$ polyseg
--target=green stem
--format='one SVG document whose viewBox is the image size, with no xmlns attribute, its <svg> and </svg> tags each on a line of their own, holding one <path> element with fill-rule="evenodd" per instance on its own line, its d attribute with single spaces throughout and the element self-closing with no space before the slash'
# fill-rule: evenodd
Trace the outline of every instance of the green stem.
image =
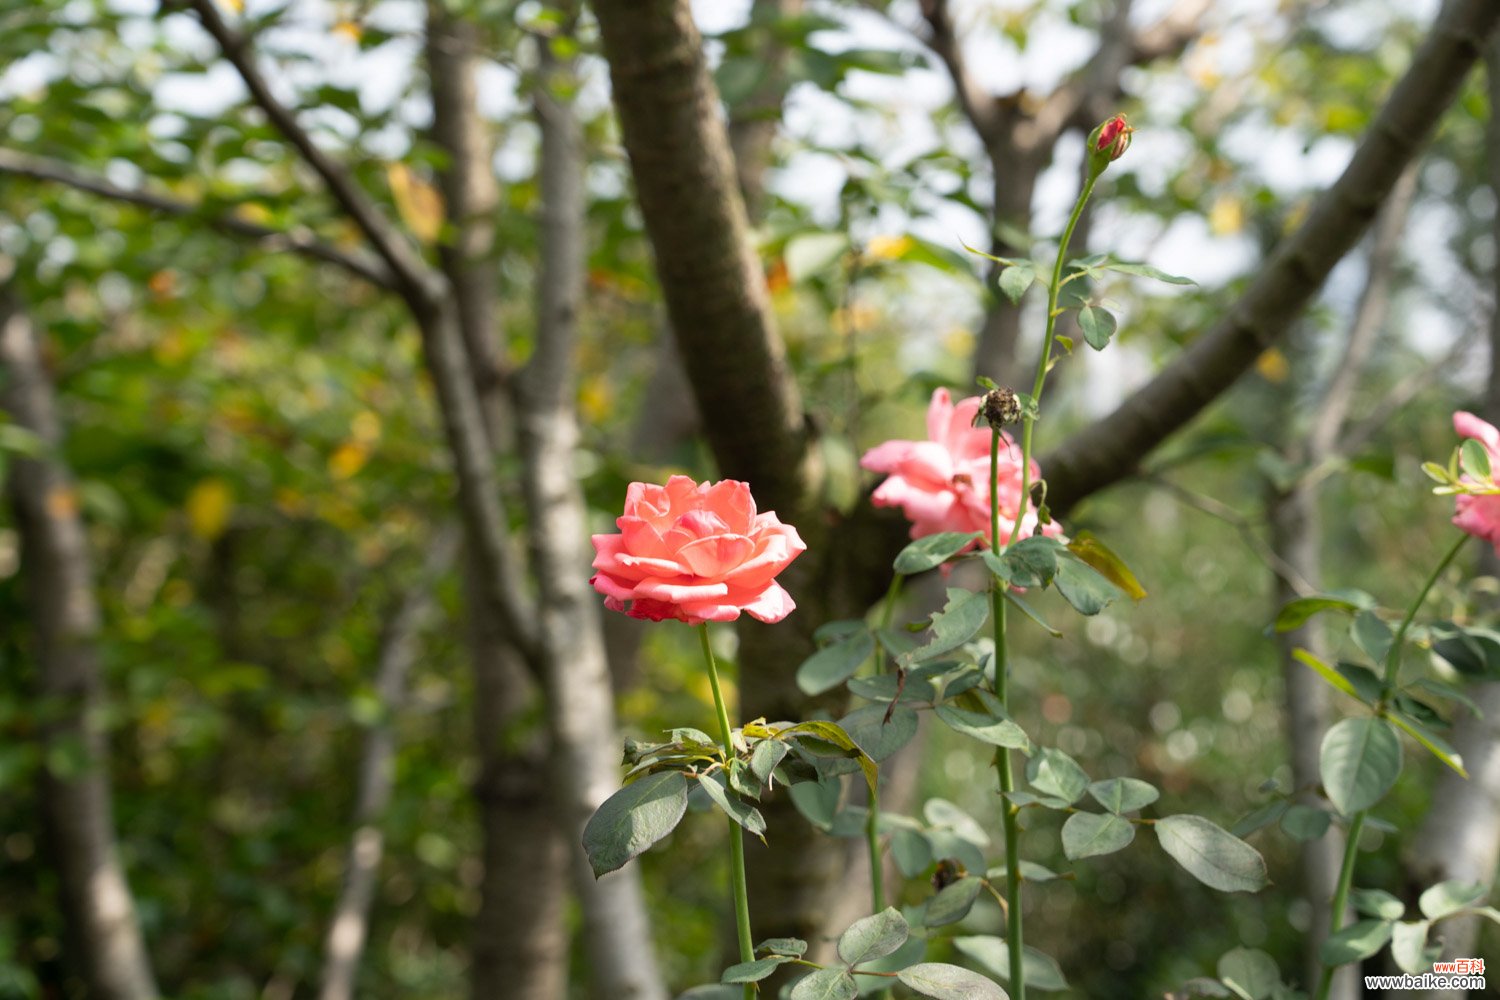
<svg viewBox="0 0 1500 1000">
<path fill-rule="evenodd" d="M 1030 460 L 1032 452 L 1033 430 L 1050 363 L 1050 357 L 1056 337 L 1056 322 L 1060 311 L 1057 306 L 1068 247 L 1084 208 L 1095 186 L 1097 175 L 1089 177 L 1082 188 L 1060 240 L 1048 293 L 1044 344 L 1031 391 L 1032 402 L 1023 415 L 1021 476 L 1021 490 L 1016 519 L 1008 543 L 1014 543 L 1019 536 L 1029 502 L 1030 478 Z M 998 525 L 997 517 L 992 523 Z"/>
<path fill-rule="evenodd" d="M 995 765 L 999 774 L 1006 863 L 1006 907 L 1011 996 L 1021 1000 L 1025 998 L 1021 888 L 1019 875 L 1018 822 L 1017 812 L 1008 795 L 1015 790 L 1009 749 L 1001 747 L 995 750 Z M 1004 583 L 996 578 L 991 580 L 991 611 L 994 640 L 994 693 L 1008 714 L 1008 658 L 1006 644 L 1006 607 L 1004 599 Z M 996 427 L 992 432 L 990 469 L 991 549 L 998 554 L 1000 550 L 997 470 L 1000 430 Z"/>
<path fill-rule="evenodd" d="M 1358 843 L 1367 815 L 1368 810 L 1362 810 L 1353 815 L 1348 832 L 1342 866 L 1332 904 L 1330 932 L 1335 934 L 1341 929 L 1351 885 Z M 1335 966 L 1325 966 L 1321 975 L 1315 1000 L 1327 1000 L 1335 971 Z"/>
<path fill-rule="evenodd" d="M 868 851 L 872 892 L 872 913 L 882 912 L 886 906 L 884 889 L 882 856 L 878 828 L 879 804 L 879 790 L 878 783 L 870 790 L 869 809 L 865 831 Z M 880 623 L 880 628 L 888 628 L 893 618 L 895 605 L 900 591 L 903 577 L 896 573 L 884 599 Z M 877 675 L 884 671 L 885 659 L 883 648 L 877 640 L 875 658 L 875 671 Z"/>
<path fill-rule="evenodd" d="M 750 923 L 746 870 L 744 856 L 743 833 L 740 827 L 733 819 L 729 819 L 732 887 L 737 931 L 741 962 L 753 961 L 754 949 Z M 711 646 L 707 622 L 700 626 L 699 632 L 702 649 L 706 662 L 720 728 L 726 763 L 735 758 L 730 721 L 721 689 L 716 662 Z M 747 983 L 744 988 L 744 1000 L 755 1000 L 755 986 Z"/>
<path fill-rule="evenodd" d="M 1411 604 L 1393 637 L 1385 660 L 1384 690 L 1377 714 L 1384 714 L 1385 704 L 1397 684 L 1405 637 L 1416 615 L 1445 569 L 1451 564 L 1470 536 L 1462 533 L 1427 578 L 1416 598 Z M 1350 822 L 1340 874 L 1331 906 L 1330 934 L 1335 934 L 1341 930 L 1351 888 L 1358 847 L 1358 842 L 1369 811 L 1365 809 L 1355 813 Z M 1335 968 L 1327 965 L 1323 970 L 1314 1000 L 1328 1000 Z"/>
<path fill-rule="evenodd" d="M 1386 658 L 1384 684 L 1388 696 L 1391 689 L 1395 687 L 1398 676 L 1405 636 L 1417 613 L 1441 575 L 1451 563 L 1471 536 L 1462 532 L 1456 541 L 1426 580 L 1416 599 L 1409 608 L 1393 639 Z"/>
</svg>

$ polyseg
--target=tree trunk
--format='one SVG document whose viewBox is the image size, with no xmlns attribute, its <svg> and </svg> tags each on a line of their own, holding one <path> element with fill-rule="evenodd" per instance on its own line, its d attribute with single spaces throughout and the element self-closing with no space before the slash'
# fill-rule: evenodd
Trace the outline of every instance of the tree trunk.
<svg viewBox="0 0 1500 1000">
<path fill-rule="evenodd" d="M 561 1000 L 566 995 L 568 935 L 564 920 L 568 880 L 567 853 L 546 768 L 550 744 L 546 733 L 514 734 L 541 695 L 507 631 L 489 614 L 482 567 L 473 552 L 465 553 L 465 602 L 470 610 L 467 637 L 475 679 L 475 720 L 480 766 L 475 792 L 479 805 L 483 866 L 472 939 L 471 995 L 477 1000 L 503 996 L 526 1000 Z M 429 4 L 426 52 L 433 105 L 432 139 L 449 157 L 438 175 L 452 241 L 439 250 L 442 269 L 454 291 L 454 312 L 489 451 L 499 451 L 510 423 L 501 361 L 494 255 L 494 216 L 499 198 L 491 162 L 492 144 L 477 109 L 475 26 L 434 3 Z"/>
<path fill-rule="evenodd" d="M 1408 876 L 1419 889 L 1443 880 L 1460 879 L 1493 885 L 1500 857 L 1500 756 L 1500 681 L 1471 684 L 1469 692 L 1481 715 L 1461 710 L 1450 739 L 1470 774 L 1467 782 L 1448 769 L 1441 770 L 1430 809 L 1412 842 L 1407 863 Z M 1493 38 L 1484 50 L 1490 110 L 1486 133 L 1488 181 L 1492 190 L 1500 194 L 1500 114 L 1496 110 L 1500 95 L 1500 38 Z M 1444 921 L 1440 926 L 1444 959 L 1475 956 L 1482 920 L 1470 917 Z M 1490 330 L 1491 363 L 1482 415 L 1492 423 L 1500 423 L 1500 307 L 1492 307 Z M 1487 547 L 1480 556 L 1480 573 L 1500 577 L 1500 554 Z M 1425 994 L 1431 1000 L 1455 1000 L 1463 991 L 1431 991 Z M 1500 220 L 1494 221 L 1494 238 L 1500 242 Z M 1499 266 L 1493 280 L 1500 289 Z"/>
<path fill-rule="evenodd" d="M 112 807 L 103 684 L 97 646 L 100 619 L 86 537 L 71 476 L 55 455 L 63 441 L 54 396 L 30 322 L 8 289 L 0 288 L 0 402 L 19 425 L 35 433 L 45 444 L 50 454 L 37 460 L 16 460 L 8 475 L 8 489 L 15 513 L 36 642 L 45 722 L 41 798 L 50 851 L 57 867 L 70 942 L 90 995 L 105 1000 L 151 1000 L 158 995 L 134 903 L 119 856 Z"/>
<path fill-rule="evenodd" d="M 540 595 L 540 637 L 553 745 L 553 777 L 574 880 L 584 914 L 584 943 L 594 995 L 625 1000 L 664 1000 L 667 994 L 656 963 L 637 865 L 597 880 L 581 846 L 582 829 L 597 808 L 620 787 L 620 746 L 597 594 L 588 583 L 591 552 L 586 504 L 573 465 L 578 442 L 573 357 L 584 284 L 585 224 L 583 135 L 572 105 L 563 95 L 572 88 L 574 65 L 554 57 L 549 45 L 539 45 L 539 76 L 534 100 L 542 137 L 540 176 L 542 209 L 537 348 L 519 383 L 519 425 L 532 562 Z"/>
</svg>

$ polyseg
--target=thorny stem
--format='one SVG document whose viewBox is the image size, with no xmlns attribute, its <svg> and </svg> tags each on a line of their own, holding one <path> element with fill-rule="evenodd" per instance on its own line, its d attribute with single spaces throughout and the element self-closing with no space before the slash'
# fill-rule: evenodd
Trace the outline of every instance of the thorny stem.
<svg viewBox="0 0 1500 1000">
<path fill-rule="evenodd" d="M 995 763 L 999 776 L 1006 862 L 1006 912 L 1011 991 L 1016 1000 L 1025 1000 L 1022 918 L 1020 891 L 1017 810 L 1008 796 L 1015 789 L 1009 748 L 1000 747 L 995 750 Z M 991 581 L 991 609 L 994 639 L 994 693 L 1008 714 L 1008 667 L 1006 645 L 1006 607 L 1004 599 L 1005 584 L 996 578 Z M 1001 430 L 993 427 L 990 461 L 991 548 L 997 555 L 1000 551 L 997 468 Z"/>
<path fill-rule="evenodd" d="M 748 904 L 748 895 L 742 830 L 731 817 L 729 821 L 730 833 L 731 872 L 737 932 L 741 962 L 753 961 L 754 953 Z M 720 728 L 726 763 L 733 760 L 735 755 L 732 739 L 732 731 L 719 679 L 716 661 L 711 645 L 706 621 L 699 628 L 702 649 L 706 662 Z M 755 985 L 747 983 L 744 987 L 743 1000 L 755 1000 Z"/>
<path fill-rule="evenodd" d="M 886 906 L 883 879 L 883 868 L 878 829 L 879 803 L 879 789 L 878 782 L 870 788 L 869 811 L 865 830 L 868 849 L 872 890 L 872 913 L 880 913 Z M 903 577 L 896 573 L 884 599 L 880 628 L 888 628 L 892 620 Z M 877 640 L 875 654 L 876 674 L 883 672 L 884 666 L 883 648 Z"/>
<path fill-rule="evenodd" d="M 1382 714 L 1397 682 L 1405 637 L 1416 615 L 1443 572 L 1451 563 L 1470 536 L 1462 533 L 1427 578 L 1416 598 L 1412 603 L 1393 637 L 1386 656 L 1384 676 L 1384 690 L 1378 712 Z M 1342 928 L 1356 860 L 1359 838 L 1369 812 L 1368 808 L 1357 812 L 1351 817 L 1340 874 L 1331 905 L 1330 935 L 1338 933 Z M 1314 1000 L 1327 1000 L 1335 970 L 1334 966 L 1324 966 Z"/>
<path fill-rule="evenodd" d="M 1092 175 L 1085 183 L 1076 202 L 1059 243 L 1051 280 L 1049 285 L 1044 342 L 1031 392 L 1031 402 L 1023 415 L 1021 473 L 1021 488 L 1016 519 L 1008 543 L 1014 543 L 1019 536 L 1029 500 L 1033 429 L 1051 359 L 1051 353 L 1056 337 L 1056 323 L 1059 312 L 1057 305 L 1068 247 L 1081 215 L 1097 181 L 1097 175 Z"/>
</svg>

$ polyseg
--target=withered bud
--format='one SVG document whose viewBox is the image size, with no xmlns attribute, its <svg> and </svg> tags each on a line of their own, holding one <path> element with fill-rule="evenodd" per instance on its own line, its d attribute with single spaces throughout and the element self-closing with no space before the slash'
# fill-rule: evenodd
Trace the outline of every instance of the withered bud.
<svg viewBox="0 0 1500 1000">
<path fill-rule="evenodd" d="M 988 391 L 983 398 L 980 411 L 981 415 L 991 428 L 998 431 L 1008 424 L 1016 422 L 1020 418 L 1022 410 L 1015 392 L 1005 386 Z"/>
<path fill-rule="evenodd" d="M 939 860 L 931 881 L 935 890 L 940 891 L 956 882 L 966 874 L 965 867 L 953 858 Z"/>
</svg>

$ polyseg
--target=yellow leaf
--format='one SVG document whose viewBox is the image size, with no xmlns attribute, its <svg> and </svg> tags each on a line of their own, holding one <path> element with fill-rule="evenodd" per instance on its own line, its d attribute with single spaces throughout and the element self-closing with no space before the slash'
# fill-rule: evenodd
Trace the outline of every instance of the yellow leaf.
<svg viewBox="0 0 1500 1000">
<path fill-rule="evenodd" d="M 333 452 L 328 461 L 328 466 L 331 473 L 336 479 L 349 479 L 361 470 L 368 460 L 369 452 L 363 444 L 351 441 L 341 445 Z"/>
<path fill-rule="evenodd" d="M 880 235 L 871 239 L 866 248 L 866 255 L 872 259 L 879 260 L 901 259 L 913 246 L 914 242 L 909 235 L 893 236 Z"/>
<path fill-rule="evenodd" d="M 371 411 L 365 410 L 357 414 L 351 421 L 351 435 L 354 441 L 364 444 L 371 444 L 379 440 L 381 433 L 381 422 L 379 416 Z"/>
<path fill-rule="evenodd" d="M 189 493 L 185 505 L 191 532 L 197 537 L 206 540 L 212 540 L 220 536 L 227 527 L 234 500 L 232 488 L 221 478 L 211 477 L 200 481 Z"/>
<path fill-rule="evenodd" d="M 1262 353 L 1257 359 L 1255 364 L 1256 370 L 1267 381 L 1280 384 L 1289 376 L 1289 363 L 1286 357 L 1279 349 L 1271 348 Z"/>
<path fill-rule="evenodd" d="M 1243 204 L 1238 198 L 1228 195 L 1224 195 L 1215 200 L 1209 214 L 1209 224 L 1211 232 L 1215 235 L 1231 235 L 1243 229 L 1245 220 Z"/>
<path fill-rule="evenodd" d="M 440 235 L 444 218 L 444 205 L 440 193 L 432 186 L 417 176 L 402 163 L 396 162 L 388 166 L 388 179 L 399 216 L 418 240 L 426 244 L 435 243 Z"/>
<path fill-rule="evenodd" d="M 1134 600 L 1142 599 L 1148 594 L 1133 573 L 1121 558 L 1102 542 L 1086 530 L 1076 534 L 1067 546 L 1072 553 L 1121 589 Z"/>
</svg>

